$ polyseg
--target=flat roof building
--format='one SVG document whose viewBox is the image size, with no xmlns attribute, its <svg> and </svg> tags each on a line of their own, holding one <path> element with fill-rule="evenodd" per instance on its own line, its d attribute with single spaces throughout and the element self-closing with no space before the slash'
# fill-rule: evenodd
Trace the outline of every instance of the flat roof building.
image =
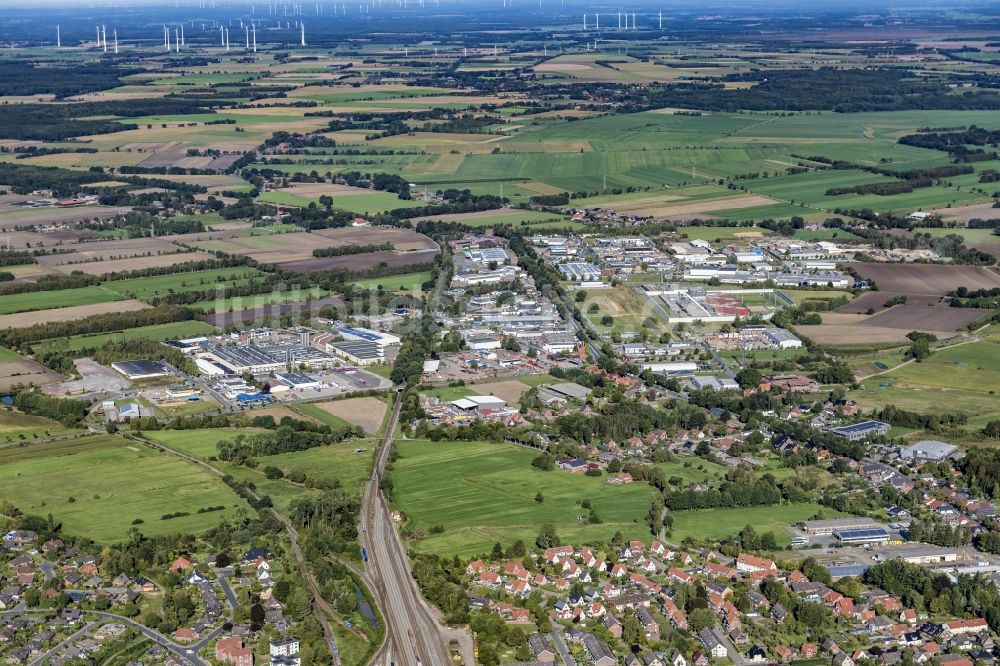
<svg viewBox="0 0 1000 666">
<path fill-rule="evenodd" d="M 569 262 L 557 265 L 560 271 L 567 280 L 575 282 L 592 282 L 599 281 L 601 277 L 601 272 L 599 268 L 593 264 L 588 262 Z"/>
<path fill-rule="evenodd" d="M 379 343 L 363 340 L 347 340 L 349 341 L 327 343 L 327 349 L 336 356 L 355 364 L 364 366 L 378 363 L 384 360 L 384 348 Z"/>
<path fill-rule="evenodd" d="M 880 527 L 875 528 L 840 530 L 834 532 L 834 536 L 842 543 L 847 544 L 884 544 L 888 542 L 890 538 L 889 532 Z"/>
<path fill-rule="evenodd" d="M 936 440 L 922 440 L 910 446 L 906 447 L 900 449 L 900 457 L 904 459 L 918 461 L 922 460 L 927 461 L 940 461 L 952 458 L 958 451 L 958 447 L 954 445 L 949 444 Z"/>
<path fill-rule="evenodd" d="M 787 330 L 780 328 L 766 328 L 764 334 L 770 343 L 779 349 L 787 349 L 802 348 L 803 344 L 801 340 Z"/>
<path fill-rule="evenodd" d="M 298 373 L 291 372 L 287 373 L 276 373 L 275 377 L 278 382 L 290 388 L 302 389 L 319 387 L 320 382 L 305 373 Z"/>
<path fill-rule="evenodd" d="M 875 528 L 881 526 L 878 522 L 870 518 L 862 517 L 805 521 L 805 532 L 810 535 L 830 535 L 837 531 L 852 530 Z"/>
<path fill-rule="evenodd" d="M 132 380 L 153 378 L 167 376 L 171 374 L 163 363 L 144 359 L 135 359 L 137 360 L 120 361 L 111 363 L 112 368 L 123 375 Z"/>
<path fill-rule="evenodd" d="M 872 436 L 878 436 L 885 435 L 890 429 L 889 424 L 872 420 L 829 429 L 830 433 L 851 441 L 856 441 L 867 439 Z"/>
</svg>

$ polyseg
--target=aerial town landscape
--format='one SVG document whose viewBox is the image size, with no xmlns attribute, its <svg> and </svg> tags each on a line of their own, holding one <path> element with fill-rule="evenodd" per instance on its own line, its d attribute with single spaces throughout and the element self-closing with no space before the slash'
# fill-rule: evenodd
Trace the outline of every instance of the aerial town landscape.
<svg viewBox="0 0 1000 666">
<path fill-rule="evenodd" d="M 1000 95 L 1000 4 L 979 0 L 676 3 L 619 5 L 561 0 L 164 1 L 11 1 L 0 15 L 0 663 L 67 666 L 769 666 L 994 666 L 1000 658 Z"/>
</svg>

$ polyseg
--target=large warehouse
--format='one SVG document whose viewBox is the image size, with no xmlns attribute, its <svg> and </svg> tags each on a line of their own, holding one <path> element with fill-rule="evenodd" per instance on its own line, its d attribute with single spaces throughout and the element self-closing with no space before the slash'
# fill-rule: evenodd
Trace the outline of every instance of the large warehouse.
<svg viewBox="0 0 1000 666">
<path fill-rule="evenodd" d="M 250 345 L 230 347 L 216 347 L 205 355 L 212 361 L 216 362 L 238 374 L 249 372 L 253 374 L 262 374 L 283 370 L 289 365 L 305 365 L 315 367 L 329 367 L 334 361 L 329 354 L 310 346 L 276 344 L 278 345 Z"/>
<path fill-rule="evenodd" d="M 375 342 L 364 340 L 347 340 L 342 342 L 327 343 L 326 347 L 334 355 L 351 363 L 363 366 L 375 364 L 384 361 L 384 347 Z"/>
<path fill-rule="evenodd" d="M 135 380 L 148 379 L 167 376 L 171 374 L 164 364 L 160 362 L 143 359 L 114 362 L 111 365 L 112 368 L 126 377 L 131 380 Z"/>
</svg>

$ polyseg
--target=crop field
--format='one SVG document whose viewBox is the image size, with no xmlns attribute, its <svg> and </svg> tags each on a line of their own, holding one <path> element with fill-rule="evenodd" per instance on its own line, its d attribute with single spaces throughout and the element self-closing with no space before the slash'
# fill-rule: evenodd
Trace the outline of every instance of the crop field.
<svg viewBox="0 0 1000 666">
<path fill-rule="evenodd" d="M 7 391 L 19 384 L 30 386 L 43 386 L 64 380 L 63 376 L 34 361 L 33 360 L 9 360 L 0 362 L 0 390 Z"/>
<path fill-rule="evenodd" d="M 41 323 L 60 321 L 71 321 L 99 314 L 140 310 L 148 307 L 145 303 L 135 300 L 116 300 L 117 297 L 87 305 L 70 305 L 49 309 L 0 315 L 0 328 L 15 328 L 26 327 Z M 58 294 L 63 292 L 38 292 Z M 53 298 L 54 302 L 59 299 Z"/>
<path fill-rule="evenodd" d="M 954 308 L 944 305 L 932 306 L 908 305 L 898 305 L 865 319 L 860 325 L 865 326 L 882 327 L 906 329 L 908 331 L 918 330 L 929 331 L 956 331 L 981 318 L 991 314 L 991 310 L 967 308 Z"/>
<path fill-rule="evenodd" d="M 939 296 L 963 286 L 971 290 L 1000 288 L 1000 272 L 995 268 L 975 266 L 958 266 L 923 264 L 897 264 L 853 263 L 849 265 L 864 278 L 874 281 L 880 290 L 893 293 Z"/>
<path fill-rule="evenodd" d="M 387 410 L 386 402 L 374 397 L 360 397 L 326 402 L 314 403 L 311 406 L 350 424 L 362 427 L 368 433 L 373 433 L 379 430 L 382 424 Z"/>
<path fill-rule="evenodd" d="M 191 291 L 209 290 L 217 287 L 222 288 L 246 284 L 261 273 L 255 269 L 249 268 L 232 268 L 226 269 L 209 270 L 115 281 L 105 283 L 101 286 L 124 297 L 145 300 L 170 294 Z"/>
<path fill-rule="evenodd" d="M 125 299 L 125 297 L 101 286 L 91 286 L 79 288 L 49 291 L 29 292 L 0 296 L 0 315 L 5 315 L 54 308 L 62 308 L 72 306 L 83 306 Z"/>
<path fill-rule="evenodd" d="M 351 284 L 362 289 L 377 289 L 381 287 L 385 290 L 391 291 L 408 292 L 415 292 L 420 291 L 422 284 L 429 281 L 434 277 L 434 273 L 430 271 L 424 271 L 422 272 L 410 273 L 398 275 L 352 281 Z"/>
<path fill-rule="evenodd" d="M 395 502 L 407 519 L 407 529 L 424 533 L 424 538 L 409 545 L 418 551 L 467 556 L 488 552 L 497 541 L 508 547 L 516 538 L 531 544 L 543 523 L 552 522 L 563 542 L 607 540 L 619 529 L 627 538 L 646 538 L 649 531 L 642 522 L 654 490 L 641 483 L 617 488 L 607 483 L 607 477 L 594 478 L 557 471 L 543 472 L 530 466 L 534 453 L 528 450 L 503 445 L 469 442 L 432 442 L 408 440 L 396 444 L 400 455 L 392 472 Z M 604 523 L 588 526 L 579 517 L 588 514 L 577 502 L 589 498 Z M 429 533 L 429 528 L 441 524 L 445 530 L 439 534 Z M 537 492 L 543 492 L 544 503 L 534 501 Z"/>
<path fill-rule="evenodd" d="M 0 450 L 0 493 L 27 514 L 44 515 L 51 512 L 68 533 L 86 535 L 103 544 L 123 540 L 135 522 L 143 534 L 152 535 L 179 532 L 198 533 L 233 515 L 247 505 L 209 472 L 138 443 L 113 436 L 100 435 L 81 439 L 53 442 L 21 448 Z M 160 516 L 184 511 L 191 514 L 163 521 Z M 223 510 L 198 513 L 198 509 L 222 506 Z"/>
<path fill-rule="evenodd" d="M 211 255 L 201 252 L 179 252 L 144 256 L 131 256 L 127 258 L 98 260 L 75 264 L 60 264 L 51 268 L 65 274 L 70 274 L 75 271 L 80 271 L 92 275 L 102 275 L 137 270 L 147 268 L 157 268 L 191 262 L 211 259 Z"/>
<path fill-rule="evenodd" d="M 568 220 L 565 216 L 555 215 L 541 211 L 507 209 L 509 210 L 494 210 L 424 217 L 413 219 L 414 223 L 424 220 L 437 220 L 447 222 L 458 222 L 469 227 L 488 227 L 506 224 L 517 226 L 527 225 L 543 227 L 545 222 L 564 221 Z"/>
</svg>

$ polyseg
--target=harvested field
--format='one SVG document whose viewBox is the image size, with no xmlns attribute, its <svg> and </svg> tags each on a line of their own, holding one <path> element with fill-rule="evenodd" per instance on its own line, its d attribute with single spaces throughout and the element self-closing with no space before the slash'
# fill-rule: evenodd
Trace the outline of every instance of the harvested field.
<svg viewBox="0 0 1000 666">
<path fill-rule="evenodd" d="M 148 308 L 148 305 L 137 300 L 124 300 L 119 301 L 67 307 L 5 315 L 0 316 L 0 329 L 27 327 L 43 323 L 62 321 L 72 321 L 95 315 L 117 312 L 133 311 Z"/>
<path fill-rule="evenodd" d="M 706 218 L 705 214 L 714 211 L 725 211 L 762 206 L 766 206 L 781 203 L 773 199 L 758 195 L 752 195 L 697 201 L 672 203 L 671 200 L 679 197 L 661 195 L 656 197 L 644 198 L 627 201 L 616 202 L 607 206 L 621 213 L 625 213 L 681 220 L 697 217 Z"/>
<path fill-rule="evenodd" d="M 19 384 L 41 386 L 51 384 L 62 381 L 63 377 L 57 373 L 33 361 L 24 360 L 0 363 L 0 390 L 7 391 Z"/>
<path fill-rule="evenodd" d="M 96 261 L 79 264 L 64 264 L 54 268 L 60 272 L 68 274 L 76 270 L 89 274 L 98 275 L 156 267 L 170 266 L 183 263 L 211 259 L 211 255 L 199 252 L 183 252 L 171 254 L 163 254 L 145 257 L 138 256 L 124 259 Z"/>
<path fill-rule="evenodd" d="M 880 290 L 885 292 L 912 295 L 939 296 L 963 286 L 971 290 L 1000 288 L 1000 273 L 997 269 L 977 266 L 920 264 L 891 264 L 853 263 L 849 265 L 863 278 L 874 281 Z"/>
<path fill-rule="evenodd" d="M 138 256 L 168 254 L 174 254 L 179 252 L 180 248 L 169 240 L 159 238 L 153 239 L 139 239 L 96 241 L 76 244 L 72 248 L 74 252 L 43 256 L 38 258 L 38 263 L 45 266 L 54 266 L 104 260 L 125 259 Z"/>
<path fill-rule="evenodd" d="M 908 331 L 918 330 L 925 331 L 955 331 L 991 313 L 990 309 L 954 308 L 947 306 L 924 306 L 907 304 L 896 306 L 885 311 L 870 317 L 860 325 L 867 327 L 869 326 L 904 329 Z"/>
<path fill-rule="evenodd" d="M 821 316 L 823 324 L 832 325 L 852 325 L 864 322 L 869 316 L 865 314 L 857 314 L 833 312 L 821 312 Z"/>
<path fill-rule="evenodd" d="M 426 236 L 408 229 L 385 227 L 357 227 L 353 228 L 327 229 L 316 231 L 312 234 L 337 241 L 336 245 L 367 245 L 391 242 L 398 251 L 437 249 L 436 243 Z"/>
<path fill-rule="evenodd" d="M 940 299 L 938 296 L 930 295 L 922 296 L 879 291 L 865 293 L 853 301 L 835 309 L 836 313 L 866 314 L 870 308 L 877 312 L 884 310 L 886 301 L 898 296 L 907 296 L 907 305 L 929 306 L 938 303 Z M 823 313 L 824 322 L 829 313 Z"/>
<path fill-rule="evenodd" d="M 8 228 L 18 226 L 44 225 L 58 223 L 77 222 L 98 219 L 106 219 L 127 213 L 132 209 L 125 207 L 87 206 L 71 208 L 30 208 L 3 206 L 0 210 L 0 228 Z"/>
<path fill-rule="evenodd" d="M 821 325 L 803 325 L 795 327 L 797 331 L 818 344 L 841 346 L 859 346 L 873 344 L 896 343 L 908 343 L 906 336 L 907 330 L 894 328 L 842 324 L 823 324 Z M 954 333 L 941 333 L 938 337 L 950 337 Z"/>
<path fill-rule="evenodd" d="M 332 305 L 340 308 L 344 307 L 344 301 L 339 297 L 326 297 L 309 301 L 289 303 L 264 307 L 243 309 L 206 315 L 202 317 L 202 320 L 224 330 L 231 324 L 245 326 L 253 322 L 262 321 L 266 316 L 275 319 L 286 314 L 296 314 L 307 308 L 315 311 L 326 305 Z"/>
<path fill-rule="evenodd" d="M 522 382 L 514 380 L 468 385 L 466 388 L 478 395 L 492 395 L 500 398 L 504 400 L 509 404 L 516 405 L 520 399 L 521 395 L 528 391 L 530 387 Z"/>
<path fill-rule="evenodd" d="M 429 262 L 438 254 L 436 250 L 428 250 L 403 253 L 397 253 L 386 251 L 335 257 L 312 258 L 296 261 L 274 262 L 286 270 L 300 273 L 341 268 L 353 271 L 368 269 L 383 263 L 391 267 L 414 265 Z"/>
<path fill-rule="evenodd" d="M 277 265 L 291 271 L 304 272 L 335 267 L 370 268 L 384 260 L 389 266 L 406 265 L 430 261 L 434 255 L 425 251 L 438 247 L 430 238 L 411 230 L 382 227 L 361 227 L 323 230 L 307 233 L 293 233 L 264 236 L 246 236 L 237 231 L 215 232 L 184 236 L 184 240 L 209 251 L 222 251 L 229 254 L 249 256 L 259 262 Z M 336 257 L 313 257 L 313 249 L 354 245 L 375 245 L 390 242 L 398 250 Z"/>
<path fill-rule="evenodd" d="M 965 223 L 975 218 L 984 219 L 991 219 L 996 217 L 997 213 L 992 203 L 983 203 L 964 206 L 959 206 L 933 211 L 940 215 L 943 220 Z"/>
<path fill-rule="evenodd" d="M 373 397 L 361 397 L 336 401 L 315 403 L 315 406 L 330 414 L 360 427 L 369 433 L 375 433 L 381 425 L 388 407 L 385 402 Z"/>
</svg>

